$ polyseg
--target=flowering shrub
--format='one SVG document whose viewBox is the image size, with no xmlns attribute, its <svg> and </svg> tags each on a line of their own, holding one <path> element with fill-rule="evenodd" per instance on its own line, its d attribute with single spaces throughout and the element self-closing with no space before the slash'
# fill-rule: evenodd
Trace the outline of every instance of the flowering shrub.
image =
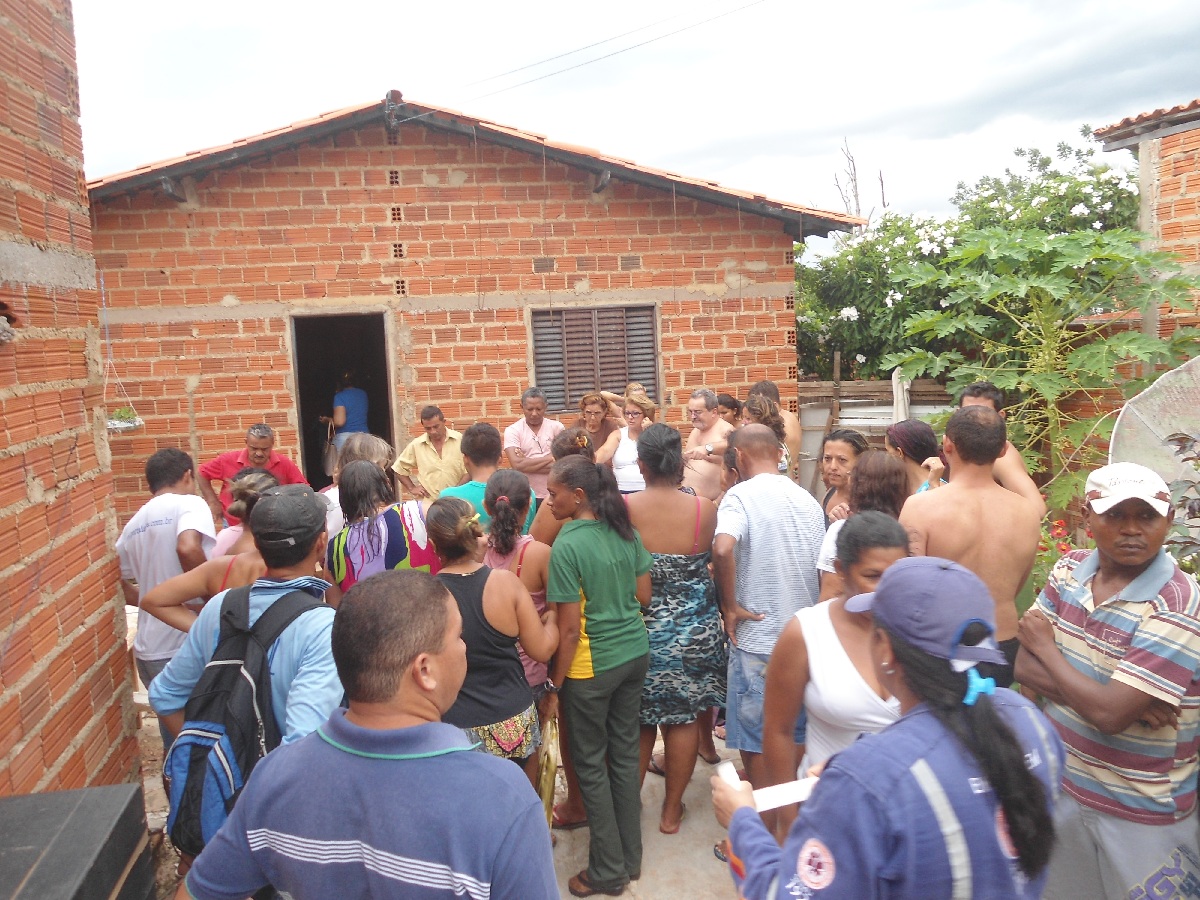
<svg viewBox="0 0 1200 900">
<path fill-rule="evenodd" d="M 867 230 L 844 240 L 838 253 L 819 261 L 814 267 L 797 266 L 797 342 L 802 371 L 831 378 L 834 349 L 842 351 L 842 378 L 888 377 L 891 371 L 880 368 L 881 357 L 904 343 L 904 323 L 910 315 L 939 299 L 935 291 L 900 292 L 891 284 L 894 270 L 915 260 L 938 257 L 956 242 L 955 224 L 933 219 L 887 213 Z"/>
<path fill-rule="evenodd" d="M 1028 172 L 1006 171 L 1002 177 L 985 177 L 971 187 L 960 183 L 952 200 L 960 214 L 947 220 L 887 213 L 865 230 L 842 240 L 837 252 L 809 266 L 797 264 L 797 341 L 801 371 L 831 377 L 834 350 L 842 351 L 843 378 L 888 378 L 893 364 L 883 357 L 909 348 L 913 341 L 906 325 L 910 317 L 930 310 L 949 309 L 958 299 L 950 285 L 899 279 L 902 274 L 925 264 L 940 269 L 967 234 L 990 228 L 1059 234 L 1081 232 L 1096 233 L 1135 226 L 1138 212 L 1136 177 L 1093 162 L 1094 146 L 1079 151 L 1060 144 L 1056 161 L 1036 150 L 1016 150 Z M 978 335 L 964 332 L 921 335 L 921 347 L 936 358 L 952 350 L 964 358 L 979 355 L 986 340 L 1006 341 L 1012 333 L 1007 320 L 1000 317 L 978 320 Z"/>
<path fill-rule="evenodd" d="M 1038 546 L 1032 573 L 1032 587 L 1035 595 L 1044 588 L 1051 570 L 1061 557 L 1077 548 L 1070 539 L 1065 520 L 1057 519 L 1052 521 L 1043 521 L 1041 537 Z"/>
</svg>

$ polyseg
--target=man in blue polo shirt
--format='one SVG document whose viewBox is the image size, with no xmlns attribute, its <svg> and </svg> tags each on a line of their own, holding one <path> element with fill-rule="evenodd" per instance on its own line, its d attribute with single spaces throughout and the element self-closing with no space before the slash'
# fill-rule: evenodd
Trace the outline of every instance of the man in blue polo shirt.
<svg viewBox="0 0 1200 900">
<path fill-rule="evenodd" d="M 255 769 L 230 818 L 197 859 L 176 894 L 176 900 L 233 900 L 247 897 L 268 884 L 296 899 L 343 897 L 558 899 L 549 833 L 541 803 L 519 766 L 476 750 L 463 731 L 439 721 L 456 698 L 466 673 L 466 651 L 457 604 L 438 580 L 424 573 L 389 571 L 360 582 L 345 595 L 336 614 L 332 636 L 333 655 L 349 701 L 349 710 L 337 710 L 310 736 L 271 752 Z"/>
</svg>

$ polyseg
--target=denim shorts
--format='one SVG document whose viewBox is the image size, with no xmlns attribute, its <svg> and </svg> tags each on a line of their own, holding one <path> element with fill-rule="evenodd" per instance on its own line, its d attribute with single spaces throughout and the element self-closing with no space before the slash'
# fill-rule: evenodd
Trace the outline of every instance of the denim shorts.
<svg viewBox="0 0 1200 900">
<path fill-rule="evenodd" d="M 728 748 L 757 753 L 762 753 L 762 726 L 765 673 L 769 655 L 754 654 L 731 646 L 728 667 L 728 683 L 725 744 Z M 806 714 L 802 711 L 796 723 L 794 737 L 796 744 L 804 744 L 806 740 Z"/>
</svg>

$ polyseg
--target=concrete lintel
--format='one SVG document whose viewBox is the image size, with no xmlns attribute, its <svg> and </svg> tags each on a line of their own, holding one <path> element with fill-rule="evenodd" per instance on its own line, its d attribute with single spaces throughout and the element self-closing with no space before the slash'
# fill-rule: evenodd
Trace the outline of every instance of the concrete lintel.
<svg viewBox="0 0 1200 900">
<path fill-rule="evenodd" d="M 67 252 L 9 240 L 0 242 L 0 282 L 64 289 L 96 290 L 96 269 L 94 260 L 90 257 L 79 256 Z"/>
<path fill-rule="evenodd" d="M 111 308 L 101 311 L 101 324 L 138 324 L 189 321 L 235 321 L 259 318 L 284 318 L 288 316 L 353 315 L 391 311 L 416 312 L 443 310 L 473 310 L 557 306 L 623 305 L 638 303 L 658 303 L 680 299 L 695 299 L 711 302 L 742 297 L 772 299 L 787 297 L 794 289 L 794 282 L 757 283 L 737 291 L 727 289 L 725 285 L 688 285 L 680 288 L 606 289 L 580 294 L 573 290 L 502 294 L 439 295 L 428 297 L 386 298 L 371 296 L 340 298 L 336 300 L 218 304 L 157 307 Z"/>
</svg>

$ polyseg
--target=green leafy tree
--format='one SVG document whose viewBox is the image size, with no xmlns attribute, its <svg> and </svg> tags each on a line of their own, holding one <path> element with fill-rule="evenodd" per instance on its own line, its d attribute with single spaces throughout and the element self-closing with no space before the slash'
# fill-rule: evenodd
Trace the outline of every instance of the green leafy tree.
<svg viewBox="0 0 1200 900">
<path fill-rule="evenodd" d="M 985 177 L 972 186 L 960 183 L 952 199 L 960 213 L 946 221 L 887 213 L 863 232 L 844 239 L 834 253 L 810 265 L 797 265 L 797 341 L 801 370 L 827 378 L 831 375 L 834 349 L 842 352 L 844 378 L 889 378 L 885 357 L 908 346 L 910 339 L 905 324 L 911 316 L 949 306 L 948 290 L 934 283 L 895 282 L 897 273 L 926 262 L 936 267 L 967 233 L 986 228 L 1035 229 L 1048 233 L 1099 232 L 1136 225 L 1138 204 L 1134 177 L 1094 162 L 1095 146 L 1076 149 L 1062 143 L 1054 159 L 1036 150 L 1016 150 L 1025 171 L 1006 170 L 1002 177 Z M 926 349 L 936 354 L 953 349 L 969 355 L 983 347 L 970 333 L 952 333 L 945 335 L 925 334 Z M 995 341 L 1007 337 L 1007 322 L 1000 320 L 982 331 Z"/>
<path fill-rule="evenodd" d="M 990 380 L 1017 400 L 1008 410 L 1010 437 L 1025 453 L 1033 471 L 1057 473 L 1048 485 L 1050 507 L 1063 508 L 1079 494 L 1081 473 L 1101 462 L 1097 439 L 1108 440 L 1113 418 L 1099 419 L 1080 400 L 1119 386 L 1128 396 L 1145 385 L 1145 380 L 1134 376 L 1134 362 L 1153 377 L 1155 367 L 1174 366 L 1194 353 L 1198 334 L 1194 329 L 1178 330 L 1168 340 L 1142 333 L 1131 321 L 1140 323 L 1140 314 L 1161 305 L 1184 306 L 1198 283 L 1178 274 L 1179 266 L 1170 255 L 1142 250 L 1140 235 L 1127 229 L 1077 231 L 1053 235 L 1033 228 L 991 227 L 962 234 L 959 243 L 935 264 L 924 262 L 911 265 L 894 275 L 902 291 L 934 290 L 944 298 L 936 307 L 913 314 L 904 325 L 909 347 L 885 356 L 880 363 L 887 368 L 900 366 L 906 377 L 944 374 L 952 391 L 978 380 Z M 938 342 L 953 344 L 952 349 L 930 349 Z"/>
</svg>

